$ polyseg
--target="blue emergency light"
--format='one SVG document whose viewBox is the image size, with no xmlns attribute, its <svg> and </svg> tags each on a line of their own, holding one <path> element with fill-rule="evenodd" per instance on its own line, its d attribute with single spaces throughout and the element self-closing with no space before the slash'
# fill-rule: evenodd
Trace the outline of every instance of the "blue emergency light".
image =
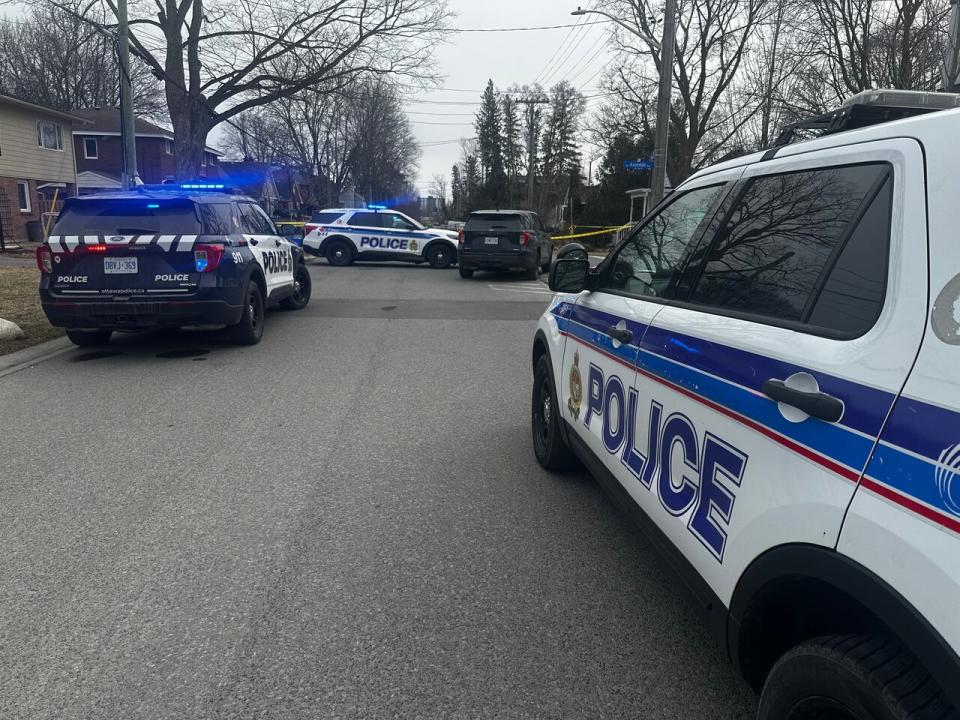
<svg viewBox="0 0 960 720">
<path fill-rule="evenodd" d="M 217 184 L 199 183 L 190 183 L 188 184 L 182 184 L 178 186 L 182 189 L 189 190 L 221 190 L 225 189 L 226 185 L 221 183 Z"/>
<path fill-rule="evenodd" d="M 146 206 L 149 209 L 159 209 L 160 205 L 155 203 L 151 203 Z"/>
<path fill-rule="evenodd" d="M 379 211 L 388 209 L 387 205 L 373 204 L 368 204 L 367 208 L 370 210 Z"/>
</svg>

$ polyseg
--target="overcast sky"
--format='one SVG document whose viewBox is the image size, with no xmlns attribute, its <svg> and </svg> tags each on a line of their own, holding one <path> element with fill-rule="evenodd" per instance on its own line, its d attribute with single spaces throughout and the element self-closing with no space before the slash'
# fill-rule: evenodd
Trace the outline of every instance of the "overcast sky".
<svg viewBox="0 0 960 720">
<path fill-rule="evenodd" d="M 406 105 L 417 138 L 423 146 L 418 185 L 421 194 L 426 196 L 430 179 L 437 173 L 450 177 L 451 167 L 460 155 L 458 138 L 473 136 L 473 116 L 488 78 L 499 88 L 539 81 L 548 87 L 565 78 L 589 95 L 600 84 L 601 70 L 610 57 L 606 43 L 607 25 L 597 24 L 577 28 L 521 32 L 467 33 L 450 34 L 446 43 L 437 47 L 435 56 L 437 67 L 444 77 L 442 90 L 416 93 Z M 585 0 L 451 0 L 451 6 L 458 15 L 451 24 L 457 28 L 494 28 L 560 25 L 601 20 L 599 16 L 571 17 L 569 13 Z M 588 102 L 588 108 L 595 107 L 597 100 Z M 452 141 L 442 145 L 431 144 Z"/>
</svg>

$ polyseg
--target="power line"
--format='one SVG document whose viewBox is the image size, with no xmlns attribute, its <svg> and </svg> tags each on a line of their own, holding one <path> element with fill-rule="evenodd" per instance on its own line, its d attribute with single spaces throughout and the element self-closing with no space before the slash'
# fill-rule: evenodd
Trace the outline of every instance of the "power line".
<svg viewBox="0 0 960 720">
<path fill-rule="evenodd" d="M 553 54 L 537 75 L 532 84 L 536 86 L 540 79 L 545 76 L 554 61 L 561 53 L 571 39 L 575 36 L 577 32 L 576 28 L 580 28 L 587 17 L 585 14 L 578 19 L 578 23 L 574 25 L 574 28 L 565 37 L 563 41 L 556 49 Z M 591 0 L 587 8 L 590 9 L 596 4 L 597 0 Z"/>
<path fill-rule="evenodd" d="M 581 34 L 577 43 L 569 49 L 566 55 L 554 68 L 551 72 L 544 76 L 543 81 L 545 84 L 549 78 L 556 78 L 559 74 L 562 78 L 562 70 L 566 67 L 567 63 L 586 38 L 590 35 L 589 31 L 586 31 Z M 601 40 L 605 40 L 605 38 L 601 38 Z"/>
<path fill-rule="evenodd" d="M 473 126 L 474 123 L 470 122 L 436 122 L 424 121 L 412 120 L 410 124 L 420 125 L 461 126 Z"/>
</svg>

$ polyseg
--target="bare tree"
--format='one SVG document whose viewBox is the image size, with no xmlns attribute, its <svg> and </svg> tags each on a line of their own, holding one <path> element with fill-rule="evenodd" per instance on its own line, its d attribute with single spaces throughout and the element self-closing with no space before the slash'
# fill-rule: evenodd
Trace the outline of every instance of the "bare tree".
<svg viewBox="0 0 960 720">
<path fill-rule="evenodd" d="M 728 95 L 740 70 L 751 40 L 767 11 L 767 0 L 678 0 L 676 55 L 672 70 L 675 93 L 671 116 L 672 143 L 668 173 L 673 182 L 684 179 L 697 167 L 714 160 L 723 153 L 736 130 L 735 125 L 759 110 L 755 95 L 748 94 L 732 104 Z M 629 116 L 641 126 L 644 135 L 652 135 L 652 101 L 662 64 L 660 50 L 640 42 L 635 35 L 618 28 L 614 32 L 614 41 L 621 57 L 606 84 L 621 102 L 632 106 Z M 651 38 L 660 36 L 658 19 L 664 14 L 661 4 L 652 0 L 604 0 L 600 4 Z"/>
<path fill-rule="evenodd" d="M 0 25 L 0 91 L 43 105 L 63 110 L 93 107 L 115 107 L 119 105 L 119 70 L 114 43 L 91 25 L 105 23 L 105 14 L 98 8 L 83 7 L 78 0 L 70 0 L 69 9 L 65 10 L 55 5 L 42 4 L 31 8 L 24 18 L 7 17 Z M 131 67 L 134 111 L 159 120 L 167 116 L 160 85 L 143 63 L 135 61 Z"/>
<path fill-rule="evenodd" d="M 446 0 L 249 0 L 131 0 L 131 49 L 164 82 L 166 101 L 176 138 L 177 174 L 182 178 L 197 174 L 206 138 L 212 128 L 248 110 L 287 98 L 320 84 L 330 88 L 346 88 L 359 76 L 374 74 L 401 74 L 420 79 L 429 78 L 429 53 L 444 31 L 449 13 Z M 89 0 L 94 6 L 104 7 L 116 16 L 115 0 Z M 74 0 L 39 0 L 63 6 Z"/>
</svg>

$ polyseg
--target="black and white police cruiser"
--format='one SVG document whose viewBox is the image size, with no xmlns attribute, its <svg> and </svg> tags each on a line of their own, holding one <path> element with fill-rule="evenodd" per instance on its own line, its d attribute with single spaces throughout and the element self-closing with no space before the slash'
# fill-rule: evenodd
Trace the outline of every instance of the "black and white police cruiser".
<svg viewBox="0 0 960 720">
<path fill-rule="evenodd" d="M 451 230 L 426 227 L 403 213 L 378 205 L 371 205 L 365 208 L 323 210 L 313 215 L 305 227 L 304 250 L 318 256 L 325 257 L 332 266 L 346 266 L 358 261 L 401 261 L 419 264 L 428 263 L 434 268 L 446 269 L 456 262 L 458 234 Z"/>
<path fill-rule="evenodd" d="M 549 470 L 567 469 L 575 455 L 630 511 L 683 576 L 725 651 L 760 696 L 759 719 L 927 720 L 960 718 L 960 248 L 956 203 L 960 193 L 960 96 L 873 90 L 852 98 L 837 111 L 790 127 L 773 148 L 699 171 L 649 214 L 595 269 L 565 248 L 551 270 L 550 287 L 558 293 L 540 321 L 533 345 L 532 425 L 535 456 Z M 818 136 L 793 143 L 798 134 Z"/>
<path fill-rule="evenodd" d="M 107 343 L 113 331 L 134 331 L 158 327 L 228 327 L 235 343 L 256 344 L 262 338 L 265 309 L 275 306 L 293 310 L 305 307 L 310 300 L 311 282 L 301 249 L 282 237 L 267 214 L 253 199 L 227 193 L 223 184 L 216 183 L 189 183 L 181 185 L 145 186 L 133 191 L 68 198 L 48 240 L 37 249 L 37 264 L 41 271 L 40 302 L 51 324 L 66 328 L 67 335 L 76 345 L 89 346 Z"/>
</svg>

